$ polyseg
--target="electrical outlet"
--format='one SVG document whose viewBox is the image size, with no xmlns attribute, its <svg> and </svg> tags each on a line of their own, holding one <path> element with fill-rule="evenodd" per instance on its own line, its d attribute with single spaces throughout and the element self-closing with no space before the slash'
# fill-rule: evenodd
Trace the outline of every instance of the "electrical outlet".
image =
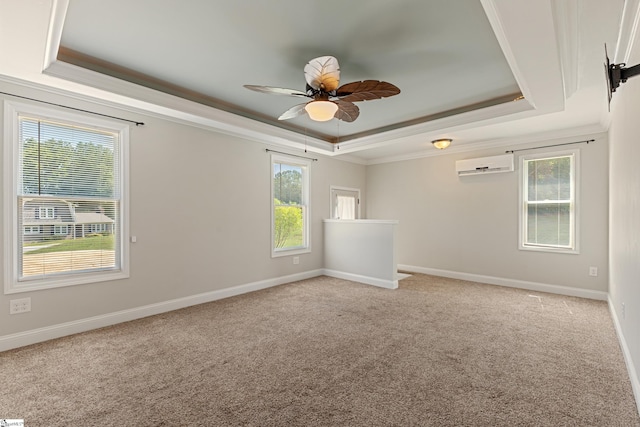
<svg viewBox="0 0 640 427">
<path fill-rule="evenodd" d="M 293 257 L 293 263 L 294 265 L 298 265 L 299 263 L 299 258 L 300 257 L 297 256 Z"/>
<path fill-rule="evenodd" d="M 10 300 L 10 314 L 16 314 L 25 313 L 31 311 L 31 299 L 32 298 L 29 297 L 20 299 Z"/>
<path fill-rule="evenodd" d="M 593 276 L 594 277 L 598 276 L 598 268 L 596 267 L 589 267 L 589 276 Z"/>
</svg>

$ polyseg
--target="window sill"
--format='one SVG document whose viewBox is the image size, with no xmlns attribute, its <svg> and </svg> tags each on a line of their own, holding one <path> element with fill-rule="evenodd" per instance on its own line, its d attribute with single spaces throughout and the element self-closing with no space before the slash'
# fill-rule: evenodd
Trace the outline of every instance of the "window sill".
<svg viewBox="0 0 640 427">
<path fill-rule="evenodd" d="M 563 248 L 544 247 L 534 246 L 524 246 L 519 246 L 519 250 L 525 251 L 538 252 L 552 253 L 561 254 L 571 254 L 575 255 L 580 254 L 579 249 Z"/>
<path fill-rule="evenodd" d="M 306 247 L 308 248 L 299 248 L 284 250 L 274 251 L 273 249 L 272 252 L 271 257 L 274 258 L 289 256 L 297 255 L 301 254 L 310 253 L 311 251 L 310 247 Z"/>
<path fill-rule="evenodd" d="M 80 274 L 71 276 L 67 275 L 54 278 L 26 280 L 18 282 L 8 283 L 4 292 L 6 294 L 12 294 L 65 287 L 79 285 L 123 279 L 129 278 L 129 273 L 124 271 L 119 270 L 111 272 Z"/>
</svg>

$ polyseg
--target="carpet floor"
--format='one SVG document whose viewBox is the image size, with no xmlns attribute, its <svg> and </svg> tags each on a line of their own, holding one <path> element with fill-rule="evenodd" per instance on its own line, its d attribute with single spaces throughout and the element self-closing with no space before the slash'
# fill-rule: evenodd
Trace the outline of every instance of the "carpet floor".
<svg viewBox="0 0 640 427">
<path fill-rule="evenodd" d="M 507 426 L 640 426 L 637 408 L 616 334 L 605 302 L 414 274 L 400 281 L 398 290 L 388 290 L 323 276 L 0 353 L 0 377 L 4 386 L 0 401 L 0 418 L 24 419 L 26 426 Z"/>
</svg>

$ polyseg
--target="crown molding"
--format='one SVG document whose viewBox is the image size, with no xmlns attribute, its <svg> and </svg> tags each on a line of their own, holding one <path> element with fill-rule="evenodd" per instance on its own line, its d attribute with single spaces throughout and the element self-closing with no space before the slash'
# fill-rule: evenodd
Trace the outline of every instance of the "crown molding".
<svg viewBox="0 0 640 427">
<path fill-rule="evenodd" d="M 577 91 L 579 84 L 579 78 L 578 65 L 580 61 L 579 40 L 579 7 L 578 0 L 553 0 L 554 18 L 558 43 L 558 47 L 562 69 L 562 74 L 564 85 L 564 94 L 566 100 Z"/>
<path fill-rule="evenodd" d="M 628 63 L 637 36 L 638 28 L 640 25 L 640 0 L 625 0 L 624 3 L 618 38 L 618 41 L 613 59 L 613 63 Z"/>
<path fill-rule="evenodd" d="M 536 110 L 545 112 L 560 111 L 564 108 L 564 92 L 560 56 L 555 38 L 555 28 L 554 15 L 550 1 L 524 2 L 515 2 L 511 0 L 480 0 L 495 35 L 523 95 Z M 535 39 L 530 38 L 532 34 L 536 34 Z M 530 54 L 537 51 L 536 55 Z"/>
<path fill-rule="evenodd" d="M 563 143 L 570 139 L 580 138 L 589 139 L 598 139 L 607 138 L 607 134 L 600 125 L 590 125 L 579 127 L 516 137 L 508 137 L 475 142 L 471 143 L 452 146 L 444 150 L 435 150 L 429 149 L 428 151 L 418 152 L 405 155 L 395 156 L 367 161 L 367 165 L 372 165 L 399 162 L 424 158 L 454 154 L 479 151 L 497 148 L 511 148 L 528 144 L 543 143 Z"/>
<path fill-rule="evenodd" d="M 51 12 L 46 41 L 46 45 L 44 55 L 44 60 L 42 70 L 47 69 L 50 65 L 56 61 L 65 20 L 69 3 L 69 0 L 53 0 L 51 8 Z"/>
</svg>

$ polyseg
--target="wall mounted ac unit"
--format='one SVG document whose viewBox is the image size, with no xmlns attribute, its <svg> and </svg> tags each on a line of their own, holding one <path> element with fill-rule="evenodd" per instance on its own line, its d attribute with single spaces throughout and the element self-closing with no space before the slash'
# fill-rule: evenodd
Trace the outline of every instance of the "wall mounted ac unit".
<svg viewBox="0 0 640 427">
<path fill-rule="evenodd" d="M 480 174 L 506 172 L 510 172 L 514 171 L 514 157 L 512 153 L 503 155 L 480 158 L 461 160 L 456 161 L 456 171 L 459 176 L 475 175 Z"/>
</svg>

